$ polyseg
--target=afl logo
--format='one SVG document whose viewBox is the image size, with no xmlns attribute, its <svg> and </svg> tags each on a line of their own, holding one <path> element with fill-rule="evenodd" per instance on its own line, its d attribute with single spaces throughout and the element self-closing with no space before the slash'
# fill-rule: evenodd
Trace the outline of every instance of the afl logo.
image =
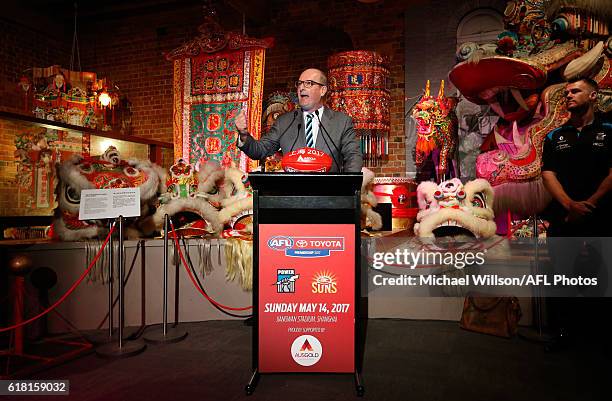
<svg viewBox="0 0 612 401">
<path fill-rule="evenodd" d="M 275 250 L 283 250 L 292 247 L 294 242 L 292 238 L 291 237 L 283 236 L 274 236 L 268 240 L 268 247 Z"/>
</svg>

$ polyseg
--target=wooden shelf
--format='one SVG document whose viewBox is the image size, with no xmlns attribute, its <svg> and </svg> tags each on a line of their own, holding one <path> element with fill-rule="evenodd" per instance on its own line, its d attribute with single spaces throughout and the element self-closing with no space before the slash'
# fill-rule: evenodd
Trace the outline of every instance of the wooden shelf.
<svg viewBox="0 0 612 401">
<path fill-rule="evenodd" d="M 171 143 L 147 139 L 135 136 L 127 135 L 117 131 L 104 131 L 91 128 L 78 126 L 70 124 L 42 119 L 32 116 L 4 111 L 0 111 L 0 119 L 5 119 L 20 122 L 30 123 L 37 126 L 47 128 L 66 131 L 70 131 L 80 133 L 86 133 L 97 136 L 106 138 L 150 145 L 161 148 L 173 148 L 173 144 Z"/>
</svg>

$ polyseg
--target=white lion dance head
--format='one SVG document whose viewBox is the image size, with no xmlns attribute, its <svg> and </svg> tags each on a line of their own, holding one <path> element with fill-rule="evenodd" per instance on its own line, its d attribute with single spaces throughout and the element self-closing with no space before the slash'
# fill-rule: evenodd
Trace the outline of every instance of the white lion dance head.
<svg viewBox="0 0 612 401">
<path fill-rule="evenodd" d="M 163 169 L 147 160 L 123 160 L 115 147 L 109 147 L 102 155 L 95 157 L 84 157 L 80 155 L 76 155 L 62 163 L 59 169 L 58 202 L 53 225 L 55 233 L 60 240 L 71 241 L 90 239 L 103 235 L 108 231 L 104 221 L 99 220 L 91 221 L 79 221 L 79 213 L 81 193 L 82 189 L 108 189 L 136 187 L 140 188 L 141 216 L 147 216 L 152 210 L 165 175 Z M 128 224 L 128 237 L 136 237 L 140 235 L 139 219 L 129 219 Z"/>
<path fill-rule="evenodd" d="M 489 182 L 483 179 L 477 179 L 463 185 L 459 179 L 455 178 L 438 184 L 431 182 L 422 182 L 417 188 L 417 198 L 419 210 L 414 228 L 415 234 L 419 237 L 431 237 L 466 236 L 480 238 L 488 238 L 495 235 L 496 225 L 494 221 L 493 202 L 493 191 Z"/>
</svg>

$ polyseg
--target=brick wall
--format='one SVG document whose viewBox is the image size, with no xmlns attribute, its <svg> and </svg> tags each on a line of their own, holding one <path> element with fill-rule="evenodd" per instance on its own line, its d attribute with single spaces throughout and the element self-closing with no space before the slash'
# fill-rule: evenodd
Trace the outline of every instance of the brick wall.
<svg viewBox="0 0 612 401">
<path fill-rule="evenodd" d="M 59 33 L 55 35 L 36 30 L 8 20 L 0 20 L 0 110 L 15 112 L 24 112 L 24 105 L 23 93 L 17 85 L 21 76 L 25 70 L 34 67 L 45 67 L 55 64 L 62 64 L 67 67 L 69 65 L 71 42 L 63 38 L 63 34 Z"/>
<path fill-rule="evenodd" d="M 16 186 L 14 183 L 16 172 L 16 165 L 12 157 L 15 150 L 14 138 L 19 132 L 17 126 L 11 122 L 0 120 L 0 154 L 7 156 L 0 159 L 0 215 L 11 215 L 8 210 L 13 209 L 16 203 Z"/>
<path fill-rule="evenodd" d="M 202 22 L 201 8 L 188 8 L 190 7 L 153 14 L 146 14 L 128 18 L 106 18 L 99 21 L 89 21 L 83 25 L 81 50 L 83 59 L 87 69 L 95 72 L 101 77 L 106 77 L 116 84 L 132 104 L 132 134 L 151 139 L 172 142 L 172 63 L 165 60 L 163 53 L 172 50 L 197 34 L 197 25 Z"/>
</svg>

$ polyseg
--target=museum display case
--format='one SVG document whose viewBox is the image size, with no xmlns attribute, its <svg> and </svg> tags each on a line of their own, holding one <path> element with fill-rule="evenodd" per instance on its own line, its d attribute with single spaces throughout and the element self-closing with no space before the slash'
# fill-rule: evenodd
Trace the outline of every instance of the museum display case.
<svg viewBox="0 0 612 401">
<path fill-rule="evenodd" d="M 45 230 L 50 224 L 53 212 L 57 204 L 55 192 L 57 181 L 56 166 L 75 155 L 90 156 L 94 157 L 103 154 L 108 147 L 115 146 L 123 159 L 148 159 L 166 169 L 173 163 L 173 144 L 124 134 L 118 131 L 105 131 L 38 118 L 33 116 L 5 111 L 0 111 L 0 146 L 2 150 L 0 157 L 0 233 L 6 240 L 5 229 L 14 228 L 6 233 L 12 239 L 41 238 L 45 236 Z"/>
</svg>

